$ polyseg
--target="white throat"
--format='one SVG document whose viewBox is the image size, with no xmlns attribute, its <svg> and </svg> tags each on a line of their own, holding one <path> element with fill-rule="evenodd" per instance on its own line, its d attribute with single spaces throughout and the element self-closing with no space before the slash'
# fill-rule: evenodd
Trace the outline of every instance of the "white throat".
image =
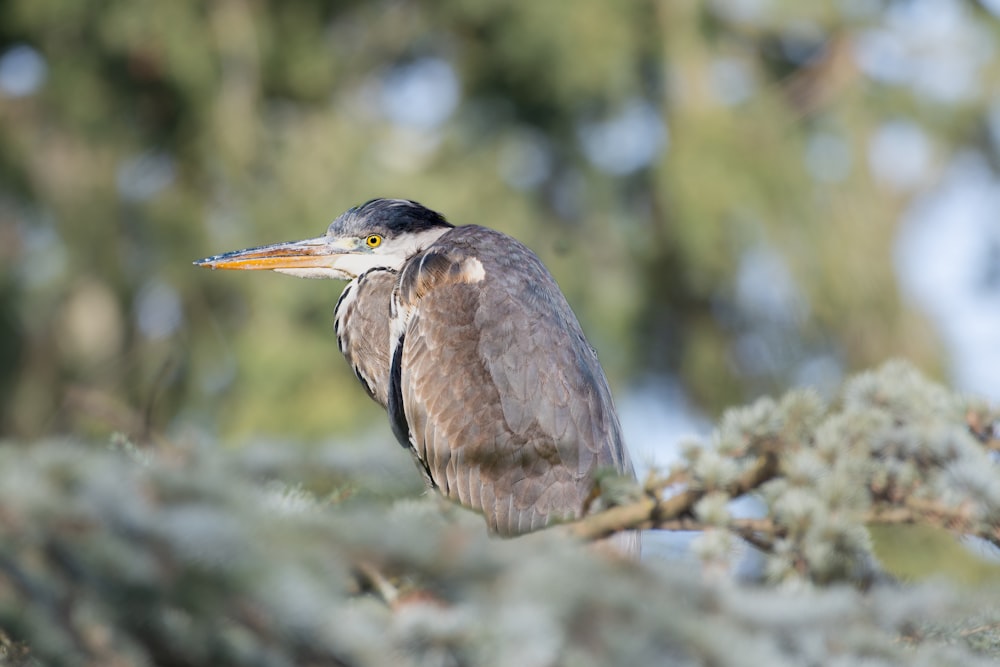
<svg viewBox="0 0 1000 667">
<path fill-rule="evenodd" d="M 372 258 L 382 257 L 386 264 L 377 264 L 378 267 L 389 268 L 399 271 L 406 260 L 435 243 L 441 236 L 453 228 L 441 227 L 427 230 L 387 242 L 384 246 L 373 253 Z"/>
</svg>

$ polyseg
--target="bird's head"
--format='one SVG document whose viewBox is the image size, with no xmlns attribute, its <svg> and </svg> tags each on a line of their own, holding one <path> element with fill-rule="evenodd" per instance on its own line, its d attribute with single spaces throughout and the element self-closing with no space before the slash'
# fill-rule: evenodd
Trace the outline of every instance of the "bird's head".
<svg viewBox="0 0 1000 667">
<path fill-rule="evenodd" d="M 392 199 L 376 199 L 348 210 L 331 223 L 323 237 L 280 243 L 229 252 L 196 261 L 196 265 L 217 269 L 244 270 L 269 270 L 305 278 L 328 278 L 351 280 L 370 270 L 379 268 L 398 269 L 406 259 L 433 243 L 439 236 L 453 227 L 438 213 L 410 200 Z"/>
</svg>

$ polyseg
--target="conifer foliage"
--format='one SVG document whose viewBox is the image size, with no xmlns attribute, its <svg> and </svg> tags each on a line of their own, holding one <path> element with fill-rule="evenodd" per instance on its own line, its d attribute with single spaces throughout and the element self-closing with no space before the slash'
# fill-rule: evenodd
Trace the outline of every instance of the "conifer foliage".
<svg viewBox="0 0 1000 667">
<path fill-rule="evenodd" d="M 487 537 L 479 519 L 433 498 L 388 500 L 394 490 L 374 488 L 371 463 L 288 449 L 282 456 L 261 456 L 259 451 L 169 444 L 148 452 L 119 439 L 111 448 L 70 441 L 0 446 L 0 665 L 740 665 L 759 664 L 986 665 L 1000 654 L 1000 609 L 988 589 L 970 594 L 947 585 L 897 581 L 882 573 L 871 551 L 868 528 L 879 523 L 922 523 L 1000 543 L 1000 480 L 994 459 L 997 412 L 930 383 L 906 364 L 896 362 L 853 378 L 830 403 L 807 389 L 727 412 L 709 441 L 688 447 L 684 463 L 635 487 L 604 479 L 602 510 L 576 523 L 507 542 Z M 580 540 L 635 526 L 702 530 L 702 565 L 652 558 L 640 563 L 620 562 L 581 546 Z M 765 566 L 757 583 L 737 582 L 727 571 L 733 540 L 743 540 L 765 554 Z M 752 518 L 734 515 L 731 499 L 754 496 L 760 511 Z M 296 486 L 307 470 L 315 492 Z"/>
</svg>

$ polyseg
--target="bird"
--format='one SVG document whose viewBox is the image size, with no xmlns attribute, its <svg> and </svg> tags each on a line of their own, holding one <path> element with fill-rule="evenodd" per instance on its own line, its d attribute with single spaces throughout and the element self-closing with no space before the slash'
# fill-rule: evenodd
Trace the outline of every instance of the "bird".
<svg viewBox="0 0 1000 667">
<path fill-rule="evenodd" d="M 509 538 L 583 516 L 594 491 L 595 475 L 604 468 L 634 479 L 634 471 L 605 373 L 579 322 L 552 275 L 533 251 L 509 235 L 478 225 L 453 225 L 441 214 L 409 199 L 376 198 L 348 210 L 331 222 L 323 236 L 227 252 L 194 262 L 201 267 L 232 270 L 267 270 L 299 277 L 348 280 L 334 309 L 334 329 L 341 352 L 369 396 L 386 409 L 395 438 L 410 451 L 428 487 L 482 514 L 491 533 Z M 633 556 L 641 549 L 637 532 L 614 535 L 612 548 Z"/>
</svg>

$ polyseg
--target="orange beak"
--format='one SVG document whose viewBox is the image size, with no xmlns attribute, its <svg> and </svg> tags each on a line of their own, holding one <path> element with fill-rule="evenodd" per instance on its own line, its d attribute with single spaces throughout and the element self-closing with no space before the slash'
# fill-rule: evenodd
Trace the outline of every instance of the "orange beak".
<svg viewBox="0 0 1000 667">
<path fill-rule="evenodd" d="M 289 269 L 332 268 L 334 258 L 356 250 L 356 244 L 353 239 L 335 239 L 324 236 L 316 238 L 298 241 L 278 243 L 224 253 L 195 261 L 195 265 L 214 269 L 235 270 L 272 270 Z"/>
</svg>

